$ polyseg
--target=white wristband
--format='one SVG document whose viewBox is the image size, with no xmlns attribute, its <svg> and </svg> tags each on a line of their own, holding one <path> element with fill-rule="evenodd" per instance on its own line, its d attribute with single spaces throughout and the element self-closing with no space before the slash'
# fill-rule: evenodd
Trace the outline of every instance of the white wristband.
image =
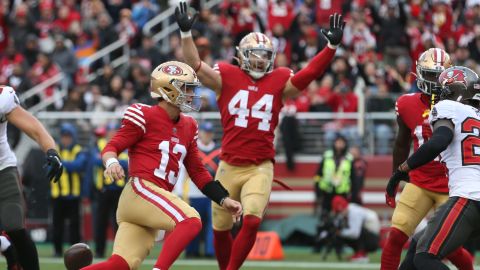
<svg viewBox="0 0 480 270">
<path fill-rule="evenodd" d="M 192 36 L 191 31 L 187 31 L 187 32 L 180 31 L 181 38 L 184 39 L 182 38 L 187 38 Z"/>
<path fill-rule="evenodd" d="M 109 158 L 105 163 L 105 168 L 107 168 L 114 163 L 119 163 L 119 161 L 115 158 Z"/>
<path fill-rule="evenodd" d="M 337 49 L 339 45 L 333 46 L 335 45 L 333 45 L 328 42 L 327 45 L 330 49 L 335 50 Z"/>
</svg>

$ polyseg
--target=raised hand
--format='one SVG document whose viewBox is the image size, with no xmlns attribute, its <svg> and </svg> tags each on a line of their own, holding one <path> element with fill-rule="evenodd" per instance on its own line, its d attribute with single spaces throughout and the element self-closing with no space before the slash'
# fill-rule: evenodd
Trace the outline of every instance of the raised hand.
<svg viewBox="0 0 480 270">
<path fill-rule="evenodd" d="M 198 15 L 198 13 L 196 10 L 190 17 L 187 11 L 188 9 L 187 3 L 185 1 L 181 1 L 178 7 L 176 7 L 175 12 L 175 16 L 177 23 L 179 27 L 182 32 L 189 32 L 191 29 Z"/>
<path fill-rule="evenodd" d="M 343 30 L 345 26 L 345 21 L 343 21 L 342 16 L 343 15 L 335 13 L 329 17 L 330 21 L 330 29 L 327 30 L 323 29 L 321 31 L 328 41 L 329 44 L 335 47 L 339 45 L 341 43 L 343 35 Z"/>
</svg>

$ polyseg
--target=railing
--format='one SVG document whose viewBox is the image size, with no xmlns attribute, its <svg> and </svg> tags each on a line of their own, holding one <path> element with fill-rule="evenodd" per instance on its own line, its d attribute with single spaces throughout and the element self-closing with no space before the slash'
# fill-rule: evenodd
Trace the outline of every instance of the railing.
<svg viewBox="0 0 480 270">
<path fill-rule="evenodd" d="M 174 15 L 175 6 L 171 6 L 166 10 L 155 17 L 145 24 L 142 30 L 145 35 L 152 35 L 152 28 L 160 24 L 162 29 L 161 31 L 154 35 L 153 35 L 152 39 L 156 42 L 161 42 L 161 48 L 164 52 L 168 50 L 169 42 L 168 36 L 178 29 L 178 25 L 174 21 L 169 19 Z M 220 0 L 214 0 L 206 1 L 202 1 L 202 8 L 209 9 L 222 2 Z"/>
<path fill-rule="evenodd" d="M 393 134 L 395 115 L 392 111 L 387 113 L 368 113 L 364 114 L 358 113 L 297 113 L 296 117 L 298 121 L 298 131 L 301 136 L 301 149 L 297 154 L 307 156 L 318 155 L 330 146 L 327 136 L 328 130 L 324 129 L 328 124 L 336 120 L 355 120 L 356 126 L 349 126 L 358 136 L 353 143 L 361 145 L 366 153 L 376 153 L 378 140 L 374 131 L 376 121 L 388 120 L 390 131 Z M 36 115 L 48 128 L 53 133 L 57 132 L 58 127 L 61 122 L 69 121 L 75 123 L 79 126 L 79 140 L 86 145 L 91 139 L 92 132 L 98 124 L 104 124 L 111 120 L 119 120 L 122 115 L 120 112 L 41 112 Z M 208 120 L 212 122 L 215 128 L 215 139 L 220 140 L 223 133 L 220 120 L 220 114 L 217 112 L 203 112 L 191 114 L 199 122 Z M 278 154 L 283 154 L 282 133 L 278 130 L 276 133 L 276 148 Z M 391 149 L 393 141 L 393 135 L 388 141 L 388 148 Z M 360 134 L 361 123 L 364 123 L 364 134 Z"/>
<path fill-rule="evenodd" d="M 87 58 L 88 66 L 88 71 L 90 71 L 92 64 L 101 59 L 102 59 L 104 63 L 110 63 L 114 69 L 115 68 L 127 62 L 128 62 L 130 51 L 128 40 L 124 39 L 120 39 L 103 48 Z M 98 76 L 103 74 L 103 68 L 101 68 L 92 73 L 87 74 L 87 81 L 90 82 L 94 80 Z M 117 58 L 113 60 L 110 59 L 110 54 L 115 51 L 123 47 L 122 55 Z"/>
<path fill-rule="evenodd" d="M 55 91 L 53 96 L 44 99 L 39 103 L 29 109 L 30 113 L 35 113 L 46 108 L 47 107 L 60 99 L 63 99 L 66 95 L 68 91 L 64 73 L 60 73 L 56 75 L 33 87 L 22 94 L 19 97 L 20 102 L 24 103 L 25 101 L 34 96 L 40 94 L 47 88 L 58 84 L 59 86 L 58 91 Z"/>
</svg>

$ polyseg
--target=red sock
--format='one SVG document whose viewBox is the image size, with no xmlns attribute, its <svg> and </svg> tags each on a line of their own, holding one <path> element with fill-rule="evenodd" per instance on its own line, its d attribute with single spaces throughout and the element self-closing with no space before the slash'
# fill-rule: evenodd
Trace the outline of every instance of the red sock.
<svg viewBox="0 0 480 270">
<path fill-rule="evenodd" d="M 219 265 L 219 269 L 222 270 L 226 270 L 230 259 L 230 256 L 232 247 L 233 239 L 230 230 L 226 231 L 220 231 L 214 230 L 214 242 L 215 254 Z"/>
<path fill-rule="evenodd" d="M 245 260 L 248 255 L 254 244 L 256 239 L 256 235 L 261 222 L 261 218 L 251 215 L 246 215 L 243 219 L 243 223 L 241 228 L 233 243 L 232 250 L 232 254 L 236 255 L 231 257 L 228 265 L 227 270 L 238 270 L 241 266 Z"/>
<path fill-rule="evenodd" d="M 130 268 L 127 262 L 121 256 L 113 254 L 107 261 L 99 263 L 82 268 L 80 269 L 83 270 L 108 270 L 112 269 L 121 270 L 130 270 Z"/>
<path fill-rule="evenodd" d="M 404 245 L 407 241 L 409 237 L 403 232 L 396 228 L 391 227 L 389 235 L 383 248 L 383 251 L 381 257 L 381 270 L 397 270 L 399 265 L 402 249 Z"/>
<path fill-rule="evenodd" d="M 200 219 L 196 218 L 189 218 L 179 223 L 178 223 L 174 229 L 165 240 L 164 244 L 156 263 L 155 263 L 154 267 L 163 270 L 168 270 L 169 268 L 178 257 L 181 253 L 186 247 L 196 236 L 202 229 L 202 225 Z"/>
<path fill-rule="evenodd" d="M 460 270 L 472 270 L 474 269 L 473 264 L 473 259 L 469 252 L 462 247 L 457 249 L 445 257 L 450 261 Z"/>
</svg>

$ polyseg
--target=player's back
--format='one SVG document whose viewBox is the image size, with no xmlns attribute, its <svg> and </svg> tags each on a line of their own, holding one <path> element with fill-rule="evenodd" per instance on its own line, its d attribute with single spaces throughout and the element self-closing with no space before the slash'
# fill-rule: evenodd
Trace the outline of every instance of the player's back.
<svg viewBox="0 0 480 270">
<path fill-rule="evenodd" d="M 239 165 L 258 164 L 266 160 L 273 160 L 275 155 L 274 147 L 273 143 L 274 139 L 274 130 L 278 124 L 280 111 L 283 105 L 283 90 L 292 73 L 291 69 L 283 68 L 278 68 L 267 74 L 259 80 L 254 80 L 246 73 L 237 66 L 224 63 L 219 63 L 214 69 L 220 73 L 222 80 L 222 88 L 218 101 L 224 133 L 222 140 L 222 148 L 221 159 L 233 165 Z"/>
<path fill-rule="evenodd" d="M 190 145 L 196 138 L 197 134 L 196 122 L 192 117 L 181 114 L 178 122 L 173 122 L 169 117 L 166 111 L 158 106 L 150 106 L 142 104 L 134 104 L 126 109 L 124 116 L 123 123 L 133 124 L 138 130 L 139 135 L 137 142 L 128 149 L 129 161 L 129 176 L 138 177 L 155 183 L 165 189 L 171 191 L 183 169 L 182 165 Z"/>
<path fill-rule="evenodd" d="M 7 132 L 7 120 L 6 115 L 18 106 L 19 102 L 17 97 L 13 88 L 6 86 L 0 86 L 0 170 L 4 169 L 4 168 L 17 165 L 17 160 L 8 143 Z"/>
<path fill-rule="evenodd" d="M 402 95 L 397 101 L 396 106 L 396 113 L 405 124 L 411 131 L 410 135 L 414 145 L 414 152 L 423 144 L 431 138 L 432 132 L 428 119 L 430 111 L 430 102 L 429 97 L 420 93 Z M 409 173 L 411 183 L 423 188 L 433 191 L 447 193 L 448 191 L 448 180 L 445 166 L 437 159 L 413 170 Z"/>
<path fill-rule="evenodd" d="M 430 120 L 432 124 L 436 121 L 442 119 L 450 119 L 453 123 L 455 127 L 453 139 L 445 151 L 441 153 L 442 162 L 445 162 L 449 173 L 449 180 L 450 196 L 459 196 L 480 201 L 480 135 L 480 111 L 474 107 L 450 100 L 444 100 L 436 104 L 431 113 Z"/>
</svg>

